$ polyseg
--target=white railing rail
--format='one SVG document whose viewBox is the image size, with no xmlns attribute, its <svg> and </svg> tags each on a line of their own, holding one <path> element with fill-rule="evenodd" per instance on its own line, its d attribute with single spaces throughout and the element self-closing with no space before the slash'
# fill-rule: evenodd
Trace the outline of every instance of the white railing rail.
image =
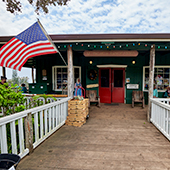
<svg viewBox="0 0 170 170">
<path fill-rule="evenodd" d="M 18 154 L 22 157 L 26 156 L 30 151 L 31 153 L 31 148 L 33 149 L 35 148 L 40 144 L 48 137 L 58 129 L 64 124 L 67 116 L 68 104 L 69 97 L 66 98 L 55 102 L 54 102 L 40 106 L 7 116 L 0 118 L 0 153 L 9 153 L 10 149 L 14 154 Z"/>
<path fill-rule="evenodd" d="M 45 102 L 45 98 L 44 97 L 40 97 L 36 100 L 42 103 L 41 105 L 46 103 L 46 101 L 49 103 L 56 102 L 54 101 L 59 101 L 65 98 L 66 97 L 55 97 L 51 98 L 53 97 L 48 97 Z M 32 102 L 33 98 L 28 96 L 25 96 L 26 100 L 25 104 L 24 102 L 25 108 L 25 110 L 29 109 L 33 107 L 35 106 L 33 106 L 34 104 Z M 4 107 L 1 107 L 0 116 L 3 116 L 4 115 L 3 108 Z M 52 99 L 54 98 L 58 100 L 56 100 Z"/>
<path fill-rule="evenodd" d="M 161 131 L 164 136 L 168 138 L 169 141 L 170 139 L 170 107 L 169 102 L 170 104 L 170 99 L 166 98 L 167 99 L 157 98 L 156 99 L 154 98 L 149 99 L 151 100 L 151 117 L 150 121 L 157 127 L 159 131 Z"/>
</svg>

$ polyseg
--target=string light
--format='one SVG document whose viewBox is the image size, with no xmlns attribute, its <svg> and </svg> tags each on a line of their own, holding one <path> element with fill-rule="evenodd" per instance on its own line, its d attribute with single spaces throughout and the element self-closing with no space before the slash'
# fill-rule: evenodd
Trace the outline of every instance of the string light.
<svg viewBox="0 0 170 170">
<path fill-rule="evenodd" d="M 128 48 L 126 49 L 131 48 L 131 44 L 134 48 L 136 46 L 136 48 L 138 48 L 137 46 L 139 46 L 143 45 L 144 47 L 153 48 L 153 44 L 149 43 L 145 44 L 147 43 L 136 43 L 138 44 L 134 43 L 120 43 L 122 44 L 118 43 L 120 44 L 114 45 L 111 47 L 114 49 L 117 47 L 121 48 L 125 47 Z M 164 49 L 162 48 L 166 49 L 170 49 L 170 45 L 168 46 L 169 45 L 157 44 L 156 42 L 155 47 L 158 49 Z M 91 47 L 95 48 L 99 47 L 101 49 L 104 47 L 101 45 L 91 45 L 89 44 L 85 47 L 89 47 L 87 48 Z M 61 44 L 56 47 L 61 48 L 67 48 L 67 44 L 65 45 L 63 44 L 62 46 Z M 84 44 L 79 43 L 74 43 L 78 46 L 82 46 L 83 48 Z M 110 49 L 111 46 L 107 45 L 106 48 L 109 49 Z M 68 46 L 72 47 L 75 45 L 71 44 Z"/>
</svg>

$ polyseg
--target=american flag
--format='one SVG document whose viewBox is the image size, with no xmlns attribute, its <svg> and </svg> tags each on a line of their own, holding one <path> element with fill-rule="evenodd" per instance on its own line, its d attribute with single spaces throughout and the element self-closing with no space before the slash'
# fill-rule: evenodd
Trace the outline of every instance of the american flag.
<svg viewBox="0 0 170 170">
<path fill-rule="evenodd" d="M 20 71 L 22 67 L 26 62 L 29 58 L 41 55 L 49 54 L 58 52 L 57 50 L 48 37 L 45 33 L 45 31 L 42 27 L 39 21 L 38 21 L 21 33 L 13 38 L 9 41 L 3 46 L 1 47 L 0 52 L 0 66 L 15 69 Z"/>
</svg>

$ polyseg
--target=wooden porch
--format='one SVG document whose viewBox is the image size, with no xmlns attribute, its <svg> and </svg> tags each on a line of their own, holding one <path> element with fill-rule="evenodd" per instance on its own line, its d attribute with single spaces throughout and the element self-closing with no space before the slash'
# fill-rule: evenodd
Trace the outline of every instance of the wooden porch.
<svg viewBox="0 0 170 170">
<path fill-rule="evenodd" d="M 33 153 L 21 160 L 17 168 L 19 170 L 52 170 L 56 169 L 65 170 L 76 170 L 85 169 L 91 170 L 93 169 L 98 170 L 102 169 L 107 170 L 113 169 L 118 170 L 126 169 L 127 170 L 159 170 L 170 169 L 170 143 L 152 124 L 147 122 L 147 113 L 146 115 L 147 108 L 142 109 L 141 105 L 138 105 L 133 108 L 129 105 L 125 104 L 113 105 L 109 105 L 101 104 L 101 109 L 95 106 L 91 106 L 90 111 L 90 117 L 85 125 L 79 128 L 77 127 L 63 126 L 43 143 L 35 149 Z"/>
</svg>

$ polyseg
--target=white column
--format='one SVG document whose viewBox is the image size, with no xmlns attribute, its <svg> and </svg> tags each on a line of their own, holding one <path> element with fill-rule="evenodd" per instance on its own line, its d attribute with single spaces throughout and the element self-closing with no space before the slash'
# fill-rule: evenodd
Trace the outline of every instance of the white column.
<svg viewBox="0 0 170 170">
<path fill-rule="evenodd" d="M 74 85 L 74 81 L 73 66 L 73 57 L 72 46 L 71 48 L 69 44 L 67 47 L 67 52 L 68 66 L 68 97 L 74 98 L 73 97 Z"/>
<path fill-rule="evenodd" d="M 154 78 L 154 74 L 155 58 L 155 45 L 152 45 L 150 51 L 150 61 L 149 76 L 149 84 L 148 99 L 148 105 L 147 118 L 148 122 L 150 122 L 151 112 L 151 105 L 150 98 L 153 98 L 153 92 Z"/>
</svg>

